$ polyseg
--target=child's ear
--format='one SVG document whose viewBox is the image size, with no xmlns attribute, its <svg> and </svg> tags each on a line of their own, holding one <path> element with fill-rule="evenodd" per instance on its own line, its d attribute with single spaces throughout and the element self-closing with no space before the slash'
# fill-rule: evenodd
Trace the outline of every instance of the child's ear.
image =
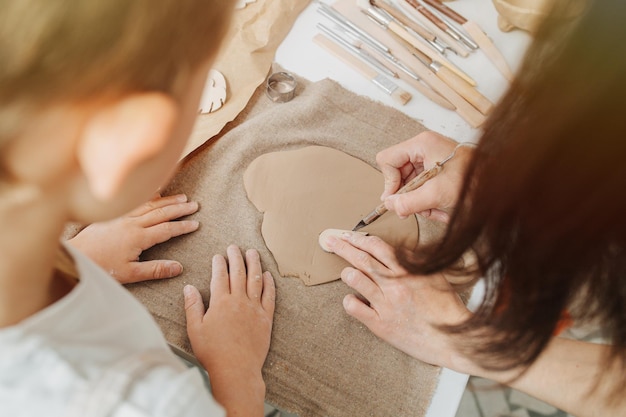
<svg viewBox="0 0 626 417">
<path fill-rule="evenodd" d="M 156 155 L 167 145 L 175 126 L 177 115 L 177 106 L 173 99 L 162 93 L 140 93 L 129 95 L 94 111 L 85 124 L 77 153 L 80 165 L 94 196 L 105 202 L 118 191 L 130 172 L 142 163 Z"/>
</svg>

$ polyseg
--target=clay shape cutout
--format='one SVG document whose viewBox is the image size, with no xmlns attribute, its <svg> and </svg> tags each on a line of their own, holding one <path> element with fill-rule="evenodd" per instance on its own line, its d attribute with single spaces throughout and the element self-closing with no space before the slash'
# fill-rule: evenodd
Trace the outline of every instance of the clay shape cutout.
<svg viewBox="0 0 626 417">
<path fill-rule="evenodd" d="M 226 99 L 227 92 L 226 89 L 226 81 L 223 75 L 218 71 L 214 69 L 211 69 L 208 75 L 207 79 L 200 102 L 200 106 L 199 113 L 210 113 L 215 111 L 222 107 Z"/>
<path fill-rule="evenodd" d="M 342 235 L 347 232 L 356 233 L 363 235 L 367 235 L 369 233 L 358 231 L 354 232 L 342 229 L 326 229 L 320 233 L 318 238 L 318 242 L 323 251 L 330 253 L 333 253 L 331 249 L 326 246 L 326 239 L 330 236 L 334 236 L 340 239 Z"/>
<path fill-rule="evenodd" d="M 237 0 L 236 4 L 235 5 L 235 9 L 242 9 L 246 7 L 247 5 L 247 4 L 255 2 L 257 0 Z"/>
<path fill-rule="evenodd" d="M 260 156 L 251 163 L 244 173 L 244 185 L 249 199 L 263 215 L 261 230 L 265 243 L 274 256 L 281 276 L 300 278 L 305 285 L 316 285 L 339 279 L 342 269 L 350 265 L 338 256 L 324 251 L 318 244 L 319 234 L 329 228 L 350 230 L 379 203 L 383 185 L 383 178 L 381 173 L 363 161 L 331 148 L 319 146 L 312 146 L 294 150 L 269 153 Z M 372 224 L 360 230 L 378 236 L 395 247 L 403 246 L 412 249 L 416 248 L 418 240 L 418 224 L 414 215 L 402 220 L 393 213 L 387 213 Z"/>
</svg>

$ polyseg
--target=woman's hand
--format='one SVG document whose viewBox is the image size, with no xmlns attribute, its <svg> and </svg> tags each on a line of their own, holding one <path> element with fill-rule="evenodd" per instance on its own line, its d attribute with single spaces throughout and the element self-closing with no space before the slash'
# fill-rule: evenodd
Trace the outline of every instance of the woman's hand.
<svg viewBox="0 0 626 417">
<path fill-rule="evenodd" d="M 419 188 L 413 191 L 402 194 L 394 194 L 405 184 L 423 171 L 432 168 L 436 162 L 440 162 L 453 152 L 458 143 L 448 138 L 434 132 L 424 132 L 411 139 L 388 148 L 378 153 L 376 159 L 384 177 L 384 191 L 381 198 L 387 208 L 403 218 L 416 213 L 439 221 L 448 222 L 450 213 L 456 205 L 461 186 L 463 182 L 464 174 L 471 152 L 468 147 L 460 147 L 453 158 L 445 164 L 442 172 Z"/>
<path fill-rule="evenodd" d="M 360 321 L 379 337 L 407 354 L 425 362 L 454 369 L 455 357 L 456 353 L 449 335 L 437 328 L 441 325 L 451 325 L 461 323 L 469 317 L 470 313 L 445 278 L 440 274 L 429 276 L 411 276 L 399 265 L 393 248 L 377 237 L 363 235 L 356 233 L 346 232 L 341 238 L 329 237 L 325 242 L 332 251 L 346 260 L 354 266 L 345 268 L 341 274 L 341 279 L 360 294 L 362 298 L 350 294 L 345 297 L 343 302 L 346 312 Z"/>
<path fill-rule="evenodd" d="M 261 370 L 269 349 L 275 301 L 275 290 L 273 278 L 269 272 L 263 272 L 258 251 L 251 249 L 245 252 L 245 261 L 238 246 L 231 245 L 227 248 L 228 262 L 220 255 L 214 256 L 212 262 L 212 278 L 210 284 L 211 296 L 208 309 L 205 313 L 202 297 L 196 288 L 189 285 L 185 287 L 185 306 L 189 338 L 195 355 L 209 373 L 214 396 L 227 410 L 228 415 L 262 415 L 265 387 L 262 377 Z"/>
<path fill-rule="evenodd" d="M 198 230 L 199 224 L 196 220 L 173 220 L 195 213 L 198 209 L 198 202 L 189 202 L 184 194 L 165 197 L 158 197 L 142 205 L 128 214 L 113 220 L 89 225 L 68 242 L 86 255 L 108 272 L 121 283 L 127 283 L 178 276 L 184 269 L 179 262 L 171 260 L 140 261 L 139 257 L 144 250 L 178 236 Z"/>
</svg>

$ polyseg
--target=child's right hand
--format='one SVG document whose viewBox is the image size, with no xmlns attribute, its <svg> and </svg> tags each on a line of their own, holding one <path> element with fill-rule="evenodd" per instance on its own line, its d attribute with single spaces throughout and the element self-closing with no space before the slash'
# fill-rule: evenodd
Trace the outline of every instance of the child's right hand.
<svg viewBox="0 0 626 417">
<path fill-rule="evenodd" d="M 273 278 L 269 272 L 262 272 L 258 251 L 251 249 L 245 252 L 245 261 L 238 246 L 232 245 L 227 248 L 228 261 L 221 255 L 214 255 L 212 263 L 211 295 L 208 310 L 205 311 L 202 296 L 196 288 L 190 285 L 186 286 L 184 290 L 188 333 L 195 356 L 209 373 L 214 397 L 226 408 L 228 415 L 262 416 L 265 391 L 261 370 L 269 349 L 275 301 L 275 290 Z"/>
</svg>

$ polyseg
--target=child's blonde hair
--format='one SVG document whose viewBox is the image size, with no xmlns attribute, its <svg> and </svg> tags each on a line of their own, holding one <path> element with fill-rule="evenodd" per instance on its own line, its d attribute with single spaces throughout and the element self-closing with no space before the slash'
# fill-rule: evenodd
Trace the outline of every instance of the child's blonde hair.
<svg viewBox="0 0 626 417">
<path fill-rule="evenodd" d="M 200 63 L 215 54 L 228 25 L 233 2 L 228 0 L 10 0 L 2 2 L 0 9 L 0 146 L 6 143 L 7 139 L 18 134 L 29 114 L 53 102 L 79 102 L 94 97 L 113 96 L 134 91 L 150 91 L 175 92 L 177 84 Z"/>
</svg>

